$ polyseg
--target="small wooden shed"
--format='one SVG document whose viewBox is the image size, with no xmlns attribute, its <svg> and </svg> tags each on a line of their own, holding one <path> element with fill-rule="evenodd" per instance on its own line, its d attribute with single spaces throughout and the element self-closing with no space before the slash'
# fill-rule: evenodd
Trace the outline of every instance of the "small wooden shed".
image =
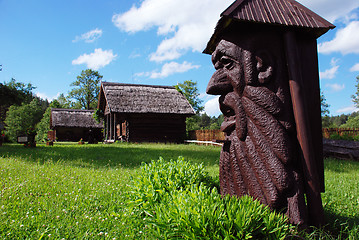
<svg viewBox="0 0 359 240">
<path fill-rule="evenodd" d="M 115 141 L 117 140 L 135 142 L 183 142 L 186 130 L 186 118 L 195 114 L 195 112 L 183 94 L 177 91 L 174 87 L 164 86 L 142 85 L 102 82 L 100 90 L 98 107 L 104 114 L 104 137 L 105 141 Z"/>
<path fill-rule="evenodd" d="M 82 138 L 84 141 L 88 141 L 89 137 L 92 137 L 98 141 L 102 141 L 102 135 L 103 123 L 97 123 L 93 117 L 94 110 L 68 109 L 64 109 L 52 108 L 51 111 L 50 123 L 50 127 L 54 132 L 54 136 L 56 140 L 61 141 L 78 141 Z"/>
</svg>

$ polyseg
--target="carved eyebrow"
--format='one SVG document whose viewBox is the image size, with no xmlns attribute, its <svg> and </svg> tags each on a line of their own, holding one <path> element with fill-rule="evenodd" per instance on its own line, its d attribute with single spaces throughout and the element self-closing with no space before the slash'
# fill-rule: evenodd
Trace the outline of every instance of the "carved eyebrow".
<svg viewBox="0 0 359 240">
<path fill-rule="evenodd" d="M 213 64 L 214 66 L 215 64 L 219 59 L 219 55 L 218 57 L 219 54 L 219 51 L 216 49 L 213 53 L 211 59 L 211 60 Z"/>
<path fill-rule="evenodd" d="M 227 51 L 223 48 L 217 48 L 212 55 L 212 63 L 214 64 L 221 59 L 222 56 L 227 55 L 226 52 Z"/>
</svg>

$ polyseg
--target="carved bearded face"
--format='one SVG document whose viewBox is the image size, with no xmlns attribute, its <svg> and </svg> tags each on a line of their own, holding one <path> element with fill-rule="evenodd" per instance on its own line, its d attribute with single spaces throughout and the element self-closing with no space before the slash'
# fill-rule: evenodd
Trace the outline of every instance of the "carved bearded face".
<svg viewBox="0 0 359 240">
<path fill-rule="evenodd" d="M 295 161 L 295 150 L 293 146 L 293 131 L 291 103 L 288 93 L 288 80 L 285 74 L 285 68 L 281 62 L 282 56 L 280 51 L 274 47 L 268 51 L 261 45 L 266 39 L 254 43 L 250 40 L 242 42 L 240 46 L 225 40 L 221 40 L 212 55 L 212 61 L 216 70 L 207 87 L 207 94 L 221 95 L 219 99 L 220 108 L 224 116 L 224 121 L 220 129 L 226 133 L 226 141 L 222 149 L 220 161 L 220 179 L 221 193 L 240 196 L 245 195 L 250 195 L 273 209 L 287 209 L 287 215 L 291 217 L 293 222 L 298 223 L 303 221 L 302 215 L 298 209 L 298 202 L 304 203 L 301 191 L 298 186 L 299 177 L 293 165 Z M 282 69 L 277 67 L 282 65 Z"/>
<path fill-rule="evenodd" d="M 266 64 L 260 56 L 253 56 L 253 53 L 248 49 L 243 49 L 236 45 L 226 40 L 221 40 L 216 49 L 212 55 L 212 61 L 216 71 L 213 75 L 207 87 L 207 94 L 221 95 L 219 101 L 221 110 L 224 115 L 224 121 L 220 129 L 229 135 L 235 130 L 240 140 L 244 140 L 247 130 L 247 122 L 244 110 L 242 105 L 239 101 L 243 94 L 248 95 L 254 100 L 255 100 L 261 97 L 257 94 L 263 95 L 263 90 L 266 95 L 270 95 L 274 101 L 272 106 L 264 106 L 267 108 L 279 108 L 279 103 L 277 98 L 265 88 L 259 86 L 269 81 L 272 76 L 273 72 L 272 66 Z M 277 112 L 280 110 L 278 109 L 272 109 L 272 111 Z"/>
</svg>

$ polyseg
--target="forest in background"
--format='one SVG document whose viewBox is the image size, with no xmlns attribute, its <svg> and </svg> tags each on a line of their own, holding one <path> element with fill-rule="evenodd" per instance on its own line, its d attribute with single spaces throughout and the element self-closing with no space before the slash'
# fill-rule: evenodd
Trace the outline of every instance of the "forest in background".
<svg viewBox="0 0 359 240">
<path fill-rule="evenodd" d="M 33 91 L 37 87 L 17 81 L 11 78 L 10 82 L 0 83 L 0 129 L 1 133 L 0 137 L 10 141 L 16 141 L 16 136 L 22 134 L 37 133 L 36 141 L 47 141 L 47 131 L 51 130 L 49 125 L 51 108 L 95 109 L 97 105 L 99 87 L 102 76 L 96 71 L 88 69 L 83 71 L 71 85 L 73 88 L 67 95 L 62 94 L 56 99 L 50 102 L 35 95 Z M 195 130 L 218 129 L 219 130 L 224 118 L 222 114 L 217 117 L 213 116 L 208 116 L 204 111 L 203 102 L 199 97 L 199 92 L 197 86 L 197 82 L 191 80 L 187 80 L 182 83 L 176 84 L 175 88 L 185 96 L 197 114 L 191 117 L 186 119 L 187 131 Z M 329 104 L 327 104 L 323 93 L 321 93 L 322 119 L 322 124 L 323 128 L 359 128 L 359 112 L 355 112 L 348 114 L 343 114 L 336 116 L 329 116 Z M 359 111 L 359 90 L 351 97 Z M 359 89 L 359 77 L 358 75 L 356 88 Z"/>
</svg>

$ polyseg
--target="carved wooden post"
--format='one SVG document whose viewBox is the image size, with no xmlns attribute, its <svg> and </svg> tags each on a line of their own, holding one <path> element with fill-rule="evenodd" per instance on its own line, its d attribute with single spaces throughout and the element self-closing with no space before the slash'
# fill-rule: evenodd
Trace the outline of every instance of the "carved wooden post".
<svg viewBox="0 0 359 240">
<path fill-rule="evenodd" d="M 324 191 L 324 175 L 322 145 L 319 80 L 317 58 L 316 39 L 334 26 L 308 9 L 293 0 L 237 0 L 223 12 L 215 30 L 203 53 L 212 54 L 212 60 L 216 71 L 208 83 L 207 94 L 221 95 L 219 100 L 220 108 L 224 115 L 224 121 L 221 127 L 226 136 L 220 159 L 220 179 L 221 193 L 240 196 L 248 194 L 274 209 L 285 210 L 287 215 L 294 224 L 319 226 L 324 224 L 324 215 L 320 193 Z"/>
</svg>

